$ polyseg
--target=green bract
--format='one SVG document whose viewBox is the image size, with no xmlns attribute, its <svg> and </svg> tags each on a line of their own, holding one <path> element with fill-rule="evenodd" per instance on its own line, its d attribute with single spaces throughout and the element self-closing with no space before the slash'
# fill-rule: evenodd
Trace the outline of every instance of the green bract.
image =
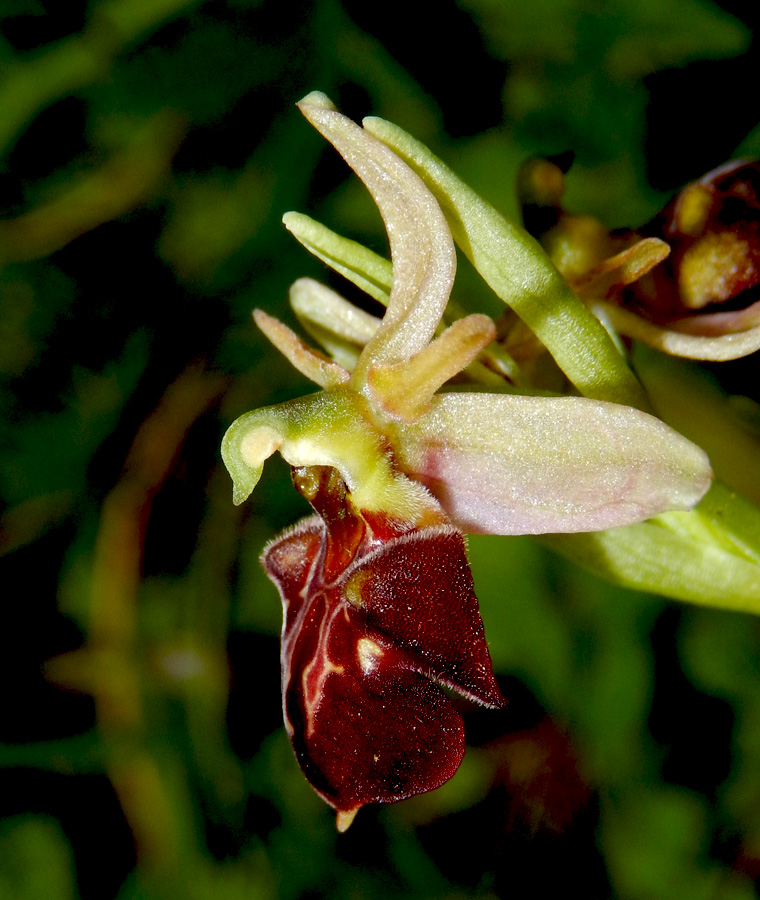
<svg viewBox="0 0 760 900">
<path fill-rule="evenodd" d="M 367 186 L 380 210 L 389 235 L 392 264 L 302 215 L 287 214 L 286 225 L 306 247 L 378 299 L 388 299 L 383 320 L 362 313 L 334 292 L 305 279 L 295 283 L 291 299 L 300 319 L 332 356 L 332 361 L 313 351 L 283 324 L 257 310 L 256 323 L 300 371 L 323 388 L 318 394 L 244 415 L 231 426 L 224 440 L 224 458 L 234 482 L 236 503 L 246 499 L 259 479 L 264 460 L 277 449 L 292 466 L 327 465 L 339 470 L 355 506 L 419 528 L 444 513 L 464 531 L 504 534 L 596 531 L 636 523 L 668 510 L 689 510 L 706 493 L 712 477 L 707 457 L 700 448 L 639 407 L 648 406 L 646 395 L 613 340 L 557 274 L 538 244 L 488 206 L 413 139 L 387 123 L 371 119 L 363 129 L 337 112 L 324 94 L 311 94 L 298 105 L 306 117 L 337 149 Z M 452 232 L 486 279 L 541 339 L 584 397 L 538 397 L 503 393 L 438 392 L 447 382 L 471 364 L 497 336 L 493 322 L 484 315 L 468 315 L 439 330 L 454 279 L 456 261 Z"/>
</svg>

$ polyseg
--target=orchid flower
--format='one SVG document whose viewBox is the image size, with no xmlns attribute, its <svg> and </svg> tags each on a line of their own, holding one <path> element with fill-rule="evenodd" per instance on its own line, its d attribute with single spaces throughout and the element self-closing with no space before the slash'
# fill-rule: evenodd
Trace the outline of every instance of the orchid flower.
<svg viewBox="0 0 760 900">
<path fill-rule="evenodd" d="M 261 559 L 283 600 L 282 685 L 285 723 L 299 763 L 316 791 L 337 810 L 339 828 L 346 829 L 362 804 L 395 801 L 440 785 L 455 772 L 464 751 L 462 719 L 440 684 L 493 708 L 504 704 L 493 676 L 461 531 L 507 535 L 587 531 L 629 525 L 666 510 L 691 508 L 706 492 L 712 475 L 704 452 L 651 415 L 632 407 L 583 397 L 543 397 L 439 390 L 469 365 L 496 338 L 494 323 L 485 315 L 471 314 L 440 329 L 454 279 L 456 260 L 451 231 L 437 201 L 417 174 L 387 145 L 336 111 L 326 96 L 314 92 L 298 104 L 303 114 L 337 149 L 369 189 L 386 224 L 390 245 L 393 279 L 382 263 L 367 257 L 361 274 L 371 293 L 388 296 L 383 320 L 364 314 L 327 289 L 302 280 L 295 285 L 294 299 L 323 304 L 330 325 L 323 337 L 333 359 L 309 348 L 292 330 L 260 310 L 254 314 L 257 325 L 294 366 L 322 389 L 314 394 L 243 415 L 227 430 L 222 453 L 233 480 L 235 503 L 244 502 L 259 481 L 265 460 L 277 450 L 293 468 L 295 484 L 317 513 L 270 543 Z"/>
<path fill-rule="evenodd" d="M 719 167 L 683 189 L 652 221 L 635 232 L 612 234 L 590 217 L 565 213 L 560 204 L 565 182 L 561 168 L 550 161 L 535 160 L 524 168 L 520 181 L 523 195 L 526 226 L 540 238 L 559 270 L 599 318 L 608 323 L 616 332 L 674 356 L 710 361 L 724 361 L 743 357 L 760 349 L 760 305 L 756 290 L 760 280 L 760 163 L 738 160 Z"/>
</svg>

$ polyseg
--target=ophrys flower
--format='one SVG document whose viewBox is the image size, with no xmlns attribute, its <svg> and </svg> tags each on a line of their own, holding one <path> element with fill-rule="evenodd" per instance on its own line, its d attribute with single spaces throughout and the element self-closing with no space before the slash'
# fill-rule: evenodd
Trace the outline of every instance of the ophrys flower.
<svg viewBox="0 0 760 900">
<path fill-rule="evenodd" d="M 284 714 L 296 755 L 311 784 L 336 810 L 342 828 L 366 802 L 395 800 L 439 785 L 455 771 L 463 750 L 461 718 L 434 681 L 494 707 L 502 702 L 493 678 L 460 530 L 504 534 L 585 531 L 630 524 L 668 509 L 688 509 L 705 493 L 711 477 L 705 453 L 652 416 L 630 407 L 578 397 L 542 397 L 438 390 L 472 362 L 496 335 L 489 317 L 469 314 L 437 334 L 454 280 L 456 251 L 440 206 L 416 174 L 388 147 L 336 111 L 325 95 L 311 94 L 299 106 L 306 117 L 335 146 L 368 187 L 387 224 L 394 278 L 383 321 L 360 320 L 365 336 L 355 352 L 340 357 L 351 369 L 308 348 L 289 328 L 262 312 L 255 313 L 257 324 L 298 369 L 323 388 L 318 393 L 244 415 L 231 426 L 222 445 L 238 503 L 246 499 L 260 478 L 264 461 L 277 450 L 294 469 L 297 486 L 319 513 L 273 541 L 264 553 L 263 564 L 280 591 L 285 609 L 282 648 Z M 317 304 L 326 297 L 349 319 L 351 305 L 311 283 L 299 283 Z"/>
</svg>

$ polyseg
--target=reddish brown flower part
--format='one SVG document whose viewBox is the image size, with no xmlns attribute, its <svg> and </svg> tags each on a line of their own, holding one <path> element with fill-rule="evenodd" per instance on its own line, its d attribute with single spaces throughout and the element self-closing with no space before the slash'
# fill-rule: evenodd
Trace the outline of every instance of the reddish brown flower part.
<svg viewBox="0 0 760 900">
<path fill-rule="evenodd" d="M 336 471 L 325 466 L 296 469 L 295 482 L 319 513 L 295 526 L 269 544 L 262 557 L 263 566 L 280 591 L 284 609 L 281 657 L 283 704 L 286 726 L 299 764 L 316 791 L 338 811 L 338 827 L 345 830 L 360 807 L 371 802 L 394 802 L 439 786 L 455 774 L 465 750 L 463 720 L 440 684 L 491 708 L 505 705 L 493 675 L 462 534 L 448 523 L 406 530 L 400 522 L 372 519 L 353 512 L 346 489 Z"/>
<path fill-rule="evenodd" d="M 470 314 L 439 331 L 454 279 L 456 257 L 452 235 L 441 207 L 416 173 L 385 144 L 340 114 L 323 94 L 311 94 L 299 104 L 306 117 L 341 153 L 369 188 L 387 225 L 392 261 L 392 279 L 383 320 L 358 317 L 350 303 L 303 280 L 296 284 L 318 308 L 331 308 L 342 324 L 325 345 L 344 350 L 338 362 L 310 349 L 292 330 L 259 310 L 255 322 L 296 368 L 322 388 L 317 393 L 243 414 L 227 430 L 221 452 L 233 480 L 234 502 L 243 503 L 259 482 L 265 461 L 277 452 L 293 467 L 295 484 L 317 513 L 271 542 L 263 553 L 263 566 L 280 591 L 284 610 L 281 656 L 284 721 L 299 764 L 318 793 L 338 811 L 338 827 L 345 830 L 362 804 L 395 801 L 438 787 L 454 774 L 464 752 L 463 722 L 445 687 L 492 708 L 504 705 L 494 678 L 460 529 L 495 534 L 574 532 L 628 525 L 669 509 L 690 509 L 706 492 L 712 474 L 705 453 L 653 417 L 631 407 L 579 397 L 540 397 L 501 393 L 440 392 L 446 383 L 466 369 L 496 337 L 495 324 L 484 315 Z M 361 281 L 386 278 L 386 266 L 372 263 Z M 605 342 L 608 364 L 620 372 L 619 353 Z"/>
<path fill-rule="evenodd" d="M 700 311 L 723 312 L 746 307 L 758 300 L 755 289 L 760 281 L 760 163 L 738 160 L 717 168 L 682 190 L 651 223 L 642 229 L 643 234 L 664 239 L 671 247 L 670 258 L 632 286 L 633 294 L 654 319 L 666 320 Z"/>
<path fill-rule="evenodd" d="M 565 183 L 562 169 L 550 160 L 534 160 L 524 166 L 519 182 L 526 225 L 541 240 L 558 269 L 597 316 L 621 334 L 676 356 L 715 361 L 735 359 L 760 350 L 760 163 L 741 160 L 725 164 L 684 188 L 651 222 L 636 231 L 609 232 L 593 218 L 567 213 L 560 205 Z"/>
</svg>

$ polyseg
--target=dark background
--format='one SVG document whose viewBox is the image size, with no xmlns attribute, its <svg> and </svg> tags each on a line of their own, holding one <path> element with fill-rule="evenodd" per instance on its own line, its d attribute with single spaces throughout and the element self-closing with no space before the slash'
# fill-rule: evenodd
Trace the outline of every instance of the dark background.
<svg viewBox="0 0 760 900">
<path fill-rule="evenodd" d="M 138 0 L 84 3 L 13 0 L 0 11 L 0 577 L 3 700 L 0 727 L 0 898 L 93 898 L 542 897 L 576 886 L 585 897 L 750 899 L 760 870 L 760 640 L 750 616 L 687 607 L 605 584 L 526 538 L 471 539 L 473 571 L 508 712 L 466 711 L 470 750 L 458 776 L 440 791 L 388 809 L 365 809 L 345 836 L 334 834 L 331 813 L 303 781 L 282 729 L 279 693 L 279 603 L 256 561 L 265 541 L 304 512 L 283 463 L 271 463 L 251 502 L 235 510 L 218 452 L 223 431 L 241 412 L 305 393 L 307 384 L 266 346 L 249 319 L 255 305 L 294 324 L 286 305 L 288 285 L 304 274 L 339 284 L 280 227 L 282 213 L 297 208 L 385 253 L 383 227 L 361 186 L 294 109 L 309 90 L 324 89 L 348 116 L 383 115 L 418 136 L 504 213 L 517 215 L 513 178 L 526 156 L 574 150 L 577 161 L 568 179 L 567 205 L 616 227 L 641 225 L 683 184 L 744 150 L 760 151 L 755 24 L 737 4 L 556 0 L 446 0 L 424 15 L 408 3 Z M 711 370 L 728 392 L 758 398 L 757 362 L 752 358 Z"/>
</svg>

